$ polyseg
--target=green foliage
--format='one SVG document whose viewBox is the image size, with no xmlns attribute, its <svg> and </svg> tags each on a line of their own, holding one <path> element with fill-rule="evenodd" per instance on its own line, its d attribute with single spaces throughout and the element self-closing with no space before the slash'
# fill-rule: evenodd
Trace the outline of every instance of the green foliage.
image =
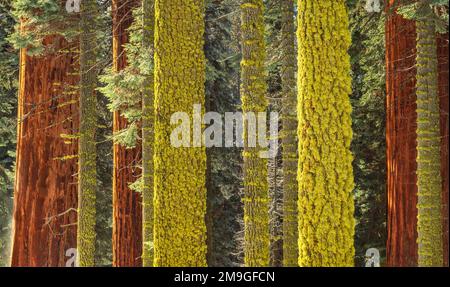
<svg viewBox="0 0 450 287">
<path fill-rule="evenodd" d="M 139 138 L 139 123 L 142 117 L 141 101 L 144 88 L 145 81 L 150 74 L 152 69 L 151 51 L 147 51 L 142 47 L 143 34 L 142 11 L 142 5 L 133 10 L 133 23 L 128 29 L 130 37 L 129 42 L 125 46 L 125 52 L 127 56 L 128 65 L 122 71 L 115 71 L 112 67 L 104 72 L 100 79 L 104 86 L 99 89 L 109 100 L 108 108 L 112 112 L 119 112 L 122 117 L 126 118 L 129 124 L 126 128 L 115 133 L 113 138 L 116 143 L 129 148 L 134 148 Z"/>
<path fill-rule="evenodd" d="M 448 7 L 449 3 L 448 0 L 429 0 L 429 4 L 434 12 L 433 15 L 426 15 L 429 14 L 422 9 L 419 9 L 418 2 L 416 1 L 408 1 L 397 9 L 397 13 L 403 16 L 404 18 L 409 19 L 417 20 L 421 18 L 427 17 L 427 21 L 428 20 L 434 21 L 436 27 L 436 31 L 439 33 L 444 34 L 448 32 L 449 14 Z"/>
<path fill-rule="evenodd" d="M 366 250 L 370 248 L 378 248 L 383 256 L 385 252 L 386 232 L 386 198 L 385 133 L 385 88 L 384 29 L 385 17 L 384 13 L 368 14 L 361 1 L 348 1 L 350 12 L 352 39 L 352 45 L 349 52 L 351 57 L 353 84 L 353 93 L 351 97 L 353 109 L 352 119 L 353 123 L 354 139 L 352 145 L 352 151 L 355 157 L 353 164 L 355 176 L 355 201 L 356 205 L 355 216 L 357 225 L 355 234 L 356 266 L 364 266 L 364 258 Z"/>
</svg>

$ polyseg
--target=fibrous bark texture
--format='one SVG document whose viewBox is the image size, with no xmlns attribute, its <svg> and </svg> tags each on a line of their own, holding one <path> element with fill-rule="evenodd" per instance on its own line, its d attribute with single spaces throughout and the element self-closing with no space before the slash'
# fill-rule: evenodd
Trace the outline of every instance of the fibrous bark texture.
<svg viewBox="0 0 450 287">
<path fill-rule="evenodd" d="M 249 135 L 248 128 L 247 114 L 252 113 L 266 112 L 268 104 L 266 97 L 267 90 L 265 66 L 264 19 L 263 20 L 264 5 L 262 0 L 243 0 L 241 4 L 242 61 L 241 66 L 241 90 L 242 108 L 244 115 L 244 200 L 244 259 L 246 267 L 264 267 L 269 265 L 270 254 L 269 219 L 269 196 L 267 160 L 259 156 L 263 148 L 259 146 L 249 147 L 247 136 Z"/>
<path fill-rule="evenodd" d="M 80 97 L 79 101 L 80 107 L 79 151 L 78 170 L 78 177 L 79 181 L 78 192 L 78 219 L 77 242 L 77 262 L 79 267 L 91 267 L 95 265 L 95 251 L 96 233 L 95 229 L 96 219 L 96 206 L 97 172 L 96 162 L 97 158 L 96 145 L 97 111 L 96 106 L 97 102 L 96 97 L 97 73 L 96 53 L 98 44 L 95 40 L 97 31 L 96 26 L 96 20 L 98 13 L 98 5 L 96 0 L 86 0 L 81 3 L 80 22 Z"/>
<path fill-rule="evenodd" d="M 44 44 L 55 43 L 56 50 L 65 50 L 65 52 L 47 55 L 42 57 L 29 57 L 25 49 L 20 52 L 20 78 L 16 173 L 14 201 L 12 256 L 11 265 L 21 267 L 65 266 L 67 249 L 76 248 L 76 236 L 77 180 L 75 176 L 77 172 L 77 143 L 61 137 L 62 134 L 69 135 L 76 134 L 78 127 L 78 93 L 76 85 L 78 84 L 78 64 L 76 50 L 76 45 L 70 45 L 60 37 L 49 37 Z"/>
<path fill-rule="evenodd" d="M 153 197 L 154 180 L 153 173 L 154 168 L 153 157 L 154 133 L 154 75 L 152 69 L 144 86 L 144 93 L 142 99 L 142 167 L 143 187 L 142 194 L 143 198 L 142 221 L 142 231 L 143 251 L 142 258 L 144 267 L 153 266 L 153 224 L 154 220 Z M 144 51 L 148 53 L 153 52 L 154 40 L 154 0 L 142 0 L 143 10 L 143 26 L 144 24 L 143 45 Z"/>
<path fill-rule="evenodd" d="M 449 208 L 448 210 L 449 202 L 449 133 L 449 54 L 449 33 L 439 36 L 437 40 L 439 84 L 440 112 L 441 136 L 441 174 L 443 182 L 442 187 L 443 209 L 442 207 L 443 233 L 443 241 L 444 247 L 443 251 L 444 257 L 444 266 L 449 266 L 449 219 Z"/>
<path fill-rule="evenodd" d="M 417 158 L 418 216 L 418 265 L 422 267 L 443 266 L 442 186 L 440 150 L 441 142 L 438 79 L 438 69 L 436 35 L 435 25 L 433 21 L 434 13 L 430 5 L 430 0 L 423 0 L 418 2 L 418 11 L 420 15 L 417 21 L 416 67 L 417 71 L 416 77 L 417 133 Z"/>
<path fill-rule="evenodd" d="M 387 261 L 387 266 L 397 266 L 402 267 L 413 266 L 417 265 L 417 197 L 416 132 L 415 59 L 415 42 L 416 34 L 414 21 L 405 19 L 391 10 L 386 23 L 386 84 L 387 88 L 386 111 L 387 179 L 388 216 Z"/>
<path fill-rule="evenodd" d="M 205 77 L 205 57 L 203 49 L 205 24 L 204 19 L 205 4 L 203 0 L 155 0 L 155 140 L 154 207 L 155 211 L 154 226 L 154 265 L 158 267 L 165 266 L 206 266 L 206 226 L 205 222 L 206 206 L 206 188 L 205 184 L 206 164 L 206 152 L 204 147 L 183 147 L 177 148 L 171 145 L 170 137 L 173 127 L 170 122 L 172 115 L 177 112 L 187 113 L 192 121 L 194 104 L 202 105 L 204 111 L 205 93 L 204 89 Z"/>
<path fill-rule="evenodd" d="M 141 159 L 141 145 L 139 144 L 132 150 L 118 144 L 114 145 L 113 161 L 114 165 L 113 176 L 113 266 L 118 267 L 134 267 L 142 265 L 142 214 L 141 195 L 130 189 L 129 185 L 137 180 L 140 176 L 141 171 L 138 167 Z M 112 0 L 113 26 L 113 50 L 114 70 L 118 72 L 124 69 L 127 65 L 127 57 L 123 46 L 129 42 L 129 34 L 127 30 L 130 26 L 133 20 L 132 10 L 138 5 L 137 0 Z M 113 122 L 113 131 L 117 132 L 127 127 L 127 120 L 120 116 L 120 112 L 115 112 Z"/>
<path fill-rule="evenodd" d="M 353 157 L 350 151 L 350 144 L 352 139 L 351 116 L 351 106 L 349 96 L 351 92 L 350 59 L 347 52 L 351 41 L 348 25 L 348 16 L 344 0 L 298 0 L 298 89 L 298 112 L 299 164 L 298 168 L 299 202 L 299 266 L 354 266 L 354 236 L 355 230 L 353 190 L 354 185 L 352 165 Z"/>
<path fill-rule="evenodd" d="M 282 61 L 281 73 L 283 94 L 282 99 L 282 153 L 283 175 L 283 266 L 293 267 L 298 266 L 298 221 L 297 202 L 298 198 L 297 169 L 298 162 L 297 143 L 297 99 L 295 91 L 296 82 L 295 73 L 296 66 L 295 45 L 294 4 L 294 0 L 282 0 L 282 31 L 282 41 L 281 45 Z"/>
</svg>

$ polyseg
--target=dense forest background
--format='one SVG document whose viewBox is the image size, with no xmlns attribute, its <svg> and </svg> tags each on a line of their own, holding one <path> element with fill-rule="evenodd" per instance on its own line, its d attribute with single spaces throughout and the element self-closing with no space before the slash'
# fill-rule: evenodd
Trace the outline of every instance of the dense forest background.
<svg viewBox="0 0 450 287">
<path fill-rule="evenodd" d="M 386 42 L 386 23 L 393 12 L 386 8 L 378 13 L 369 13 L 365 8 L 365 1 L 347 0 L 352 42 L 349 52 L 351 59 L 352 93 L 350 97 L 352 108 L 353 141 L 351 147 L 354 158 L 353 164 L 355 183 L 354 191 L 356 228 L 355 235 L 355 266 L 365 266 L 366 250 L 372 248 L 380 249 L 382 266 L 386 264 L 388 234 L 386 132 L 386 48 L 390 43 Z M 132 124 L 118 137 L 113 135 L 113 125 L 119 124 L 113 115 L 126 99 L 112 97 L 110 88 L 114 83 L 114 75 L 110 73 L 118 63 L 114 58 L 111 1 L 101 1 L 98 31 L 99 74 L 96 110 L 98 115 L 97 144 L 97 196 L 95 265 L 100 266 L 113 266 L 113 250 L 117 247 L 113 241 L 113 185 L 114 159 L 113 138 L 129 148 L 123 150 L 124 158 L 130 157 L 132 147 L 134 157 L 140 156 L 137 132 Z M 242 150 L 238 148 L 209 148 L 207 152 L 207 208 L 206 223 L 209 229 L 207 262 L 209 266 L 242 266 L 244 261 L 243 238 L 243 179 Z M 19 52 L 13 45 L 11 37 L 17 24 L 10 0 L 0 0 L 0 267 L 9 265 L 16 151 L 19 65 Z M 241 61 L 240 38 L 242 32 L 240 26 L 239 0 L 206 0 L 205 30 L 206 82 L 205 89 L 206 109 L 221 113 L 241 110 L 239 65 Z M 267 54 L 266 60 L 269 109 L 277 111 L 281 110 L 282 88 L 282 7 L 282 0 L 264 0 L 266 8 L 264 18 L 266 34 L 265 38 Z M 283 179 L 281 151 L 276 158 L 269 160 L 270 230 L 270 261 L 272 266 L 281 266 L 283 256 L 282 215 Z M 127 117 L 130 123 L 139 120 L 128 101 Z M 139 184 L 130 187 L 139 195 Z M 141 36 L 132 34 L 131 41 L 135 37 L 139 43 Z M 133 177 L 138 178 L 141 173 L 137 170 Z M 127 53 L 133 54 L 132 46 Z M 129 77 L 129 81 L 137 79 Z"/>
</svg>

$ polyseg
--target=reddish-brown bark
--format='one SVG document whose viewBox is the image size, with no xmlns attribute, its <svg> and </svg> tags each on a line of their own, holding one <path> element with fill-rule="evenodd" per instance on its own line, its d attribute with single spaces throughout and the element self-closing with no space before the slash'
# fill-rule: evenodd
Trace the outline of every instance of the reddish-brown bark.
<svg viewBox="0 0 450 287">
<path fill-rule="evenodd" d="M 449 135 L 449 81 L 448 83 L 449 75 L 449 34 L 438 36 L 438 52 L 439 74 L 439 90 L 440 102 L 441 124 L 441 133 L 442 137 L 441 146 L 441 172 L 443 180 L 443 197 L 444 203 L 443 207 L 444 245 L 444 262 L 445 266 L 449 266 L 449 248 L 449 210 L 448 206 L 449 202 L 449 141 L 448 143 Z"/>
<path fill-rule="evenodd" d="M 387 19 L 386 28 L 386 76 L 387 94 L 386 107 L 387 175 L 388 228 L 387 249 L 387 266 L 415 266 L 417 262 L 417 212 L 416 139 L 415 68 L 415 49 L 416 37 L 414 21 L 406 20 L 393 12 Z"/>
<path fill-rule="evenodd" d="M 404 19 L 393 12 L 387 19 L 386 28 L 386 79 L 387 91 L 386 110 L 387 114 L 386 127 L 387 155 L 387 177 L 388 217 L 387 266 L 417 266 L 417 214 L 416 139 L 416 111 L 415 78 L 416 74 L 415 65 L 415 56 L 416 34 L 414 21 Z M 444 261 L 448 267 L 448 123 L 448 35 L 438 37 L 439 77 L 439 87 L 441 114 L 442 154 L 443 197 L 444 201 L 443 209 L 444 219 Z"/>
<path fill-rule="evenodd" d="M 78 77 L 75 73 L 78 67 L 76 53 L 67 53 L 42 57 L 30 57 L 22 49 L 20 63 L 21 67 L 20 78 L 18 127 L 17 162 L 14 200 L 12 266 L 64 266 L 67 260 L 66 251 L 71 248 L 76 248 L 76 244 L 77 198 L 77 158 L 63 160 L 59 158 L 77 154 L 77 144 L 74 140 L 68 143 L 59 135 L 64 134 L 72 135 L 78 131 L 78 93 L 72 88 L 78 84 Z M 55 41 L 57 48 L 66 49 L 68 44 L 59 37 L 51 37 L 46 42 Z"/>
<path fill-rule="evenodd" d="M 118 145 L 114 145 L 113 206 L 113 266 L 120 267 L 128 267 L 141 266 L 142 262 L 141 258 L 142 252 L 142 202 L 141 195 L 133 191 L 129 188 L 129 184 L 135 182 L 140 176 L 141 170 L 137 167 L 141 160 L 141 150 L 140 145 L 133 149 L 128 149 Z M 113 47 L 114 67 L 115 71 L 120 71 L 127 65 L 127 61 L 123 45 L 128 43 L 128 34 L 127 29 L 132 22 L 132 10 L 136 5 L 138 1 L 132 0 L 115 0 L 112 2 L 113 12 Z M 116 112 L 114 116 L 113 130 L 117 131 L 121 130 L 127 126 L 127 121 Z"/>
</svg>

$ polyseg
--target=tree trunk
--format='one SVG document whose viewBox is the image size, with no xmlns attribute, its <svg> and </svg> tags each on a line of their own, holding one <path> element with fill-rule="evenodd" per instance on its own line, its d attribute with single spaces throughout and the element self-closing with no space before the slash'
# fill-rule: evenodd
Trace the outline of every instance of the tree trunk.
<svg viewBox="0 0 450 287">
<path fill-rule="evenodd" d="M 204 147 L 198 147 L 198 139 L 201 145 L 201 136 L 194 135 L 194 144 L 189 147 L 176 147 L 171 144 L 171 134 L 174 128 L 171 124 L 171 118 L 175 112 L 183 112 L 189 115 L 189 132 L 193 116 L 197 118 L 193 112 L 193 106 L 197 104 L 202 106 L 202 113 L 204 112 L 205 94 L 204 88 L 205 78 L 205 57 L 203 49 L 205 24 L 204 19 L 205 4 L 203 0 L 155 0 L 155 105 L 156 109 L 155 120 L 155 156 L 154 160 L 155 168 L 154 177 L 155 181 L 154 198 L 155 219 L 154 230 L 154 265 L 158 267 L 167 266 L 190 267 L 205 266 L 207 249 L 205 216 L 206 212 L 206 189 L 205 185 L 206 163 L 206 151 Z"/>
<path fill-rule="evenodd" d="M 416 137 L 415 54 L 415 23 L 411 20 L 406 20 L 394 12 L 389 12 L 386 25 L 386 83 L 387 89 L 386 112 L 387 178 L 388 216 L 387 226 L 388 230 L 387 249 L 387 265 L 403 267 L 416 266 L 417 262 L 417 214 Z M 395 1 L 391 0 L 391 4 Z"/>
<path fill-rule="evenodd" d="M 295 90 L 296 83 L 295 78 L 296 61 L 295 50 L 294 0 L 282 0 L 282 44 L 281 48 L 282 58 L 281 76 L 282 80 L 282 117 L 283 121 L 282 138 L 283 190 L 283 266 L 290 267 L 294 267 L 298 266 L 298 227 L 297 208 L 298 195 L 297 172 L 298 159 L 297 146 L 297 128 L 298 124 L 296 111 L 297 101 Z"/>
<path fill-rule="evenodd" d="M 350 150 L 352 135 L 351 105 L 349 97 L 351 93 L 350 58 L 347 51 L 350 46 L 350 33 L 348 29 L 348 17 L 344 0 L 299 0 L 298 5 L 299 12 L 298 31 L 298 112 L 299 164 L 298 168 L 299 202 L 299 266 L 354 266 L 354 236 L 355 230 L 353 190 L 354 186 L 352 165 L 353 157 Z M 318 37 L 318 32 L 323 37 Z"/>
<path fill-rule="evenodd" d="M 138 267 L 142 265 L 142 206 L 141 194 L 135 192 L 129 188 L 129 184 L 134 182 L 140 177 L 141 172 L 138 166 L 141 160 L 141 145 L 139 144 L 132 150 L 115 143 L 113 157 L 113 262 L 113 266 L 118 267 Z M 133 20 L 132 9 L 136 7 L 139 1 L 121 0 L 112 0 L 113 26 L 113 53 L 114 69 L 117 73 L 127 66 L 127 60 L 124 45 L 128 43 L 129 36 L 127 30 L 130 26 Z M 127 120 L 120 116 L 120 112 L 115 112 L 113 122 L 113 131 L 117 132 L 127 127 Z"/>
<path fill-rule="evenodd" d="M 20 53 L 20 78 L 16 174 L 14 200 L 12 256 L 11 266 L 25 266 L 36 267 L 51 266 L 65 266 L 67 249 L 76 248 L 76 235 L 77 181 L 75 176 L 77 172 L 77 142 L 62 138 L 61 134 L 74 135 L 78 129 L 78 91 L 75 87 L 78 83 L 78 64 L 75 44 L 70 46 L 61 37 L 49 37 L 45 43 L 55 42 L 58 50 L 73 50 L 68 53 L 60 53 L 37 57 L 27 56 L 25 48 Z"/>
<path fill-rule="evenodd" d="M 436 35 L 436 29 L 433 21 L 434 13 L 430 5 L 430 0 L 421 0 L 418 4 L 419 17 L 416 23 L 417 27 L 416 65 L 417 73 L 416 77 L 417 133 L 417 161 L 418 211 L 418 266 L 423 267 L 438 267 L 443 265 L 443 238 L 442 201 L 441 154 L 440 150 L 441 144 L 438 77 L 438 69 Z"/>
<path fill-rule="evenodd" d="M 142 224 L 143 244 L 143 266 L 148 267 L 153 266 L 153 223 L 154 219 L 153 198 L 154 179 L 153 174 L 154 169 L 153 156 L 154 134 L 154 75 L 152 66 L 150 74 L 147 78 L 146 84 L 142 101 L 142 140 L 143 191 L 143 207 L 142 214 L 143 220 Z M 153 53 L 154 47 L 154 0 L 143 0 L 143 23 L 144 27 L 143 44 L 144 51 L 147 53 Z"/>
<path fill-rule="evenodd" d="M 265 267 L 269 265 L 270 255 L 269 205 L 268 168 L 268 160 L 260 157 L 260 152 L 264 150 L 261 146 L 248 147 L 249 124 L 245 117 L 250 113 L 266 112 L 268 105 L 267 96 L 267 87 L 265 71 L 265 60 L 264 23 L 263 15 L 264 11 L 264 4 L 262 0 L 243 0 L 241 6 L 242 55 L 241 70 L 241 90 L 242 108 L 244 115 L 244 222 L 245 229 L 244 240 L 245 267 Z"/>
<path fill-rule="evenodd" d="M 98 43 L 96 42 L 98 7 L 96 0 L 86 0 L 81 3 L 80 23 L 80 104 L 79 157 L 79 161 L 78 178 L 79 182 L 78 199 L 78 219 L 77 242 L 77 262 L 79 267 L 91 267 L 95 265 L 95 256 L 96 234 L 95 226 L 96 222 L 96 200 L 97 180 L 96 159 L 97 161 L 96 142 L 97 112 L 96 105 L 96 93 L 98 69 L 96 60 Z"/>
<path fill-rule="evenodd" d="M 449 266 L 449 219 L 449 170 L 449 92 L 449 34 L 439 36 L 437 41 L 438 51 L 438 62 L 439 84 L 440 111 L 441 137 L 441 173 L 443 181 L 442 190 L 443 205 L 442 212 L 444 231 L 443 229 L 444 257 L 444 266 Z"/>
</svg>

